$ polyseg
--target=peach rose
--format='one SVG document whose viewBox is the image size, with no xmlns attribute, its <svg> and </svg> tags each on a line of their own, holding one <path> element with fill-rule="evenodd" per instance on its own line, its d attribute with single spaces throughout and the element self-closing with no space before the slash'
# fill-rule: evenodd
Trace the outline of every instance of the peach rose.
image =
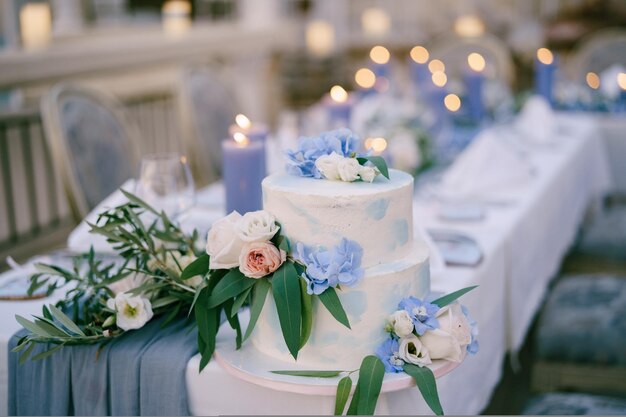
<svg viewBox="0 0 626 417">
<path fill-rule="evenodd" d="M 278 269 L 286 259 L 286 255 L 285 251 L 279 249 L 270 242 L 251 242 L 246 244 L 242 249 L 239 260 L 239 270 L 247 277 L 256 279 L 261 278 L 272 273 Z"/>
</svg>

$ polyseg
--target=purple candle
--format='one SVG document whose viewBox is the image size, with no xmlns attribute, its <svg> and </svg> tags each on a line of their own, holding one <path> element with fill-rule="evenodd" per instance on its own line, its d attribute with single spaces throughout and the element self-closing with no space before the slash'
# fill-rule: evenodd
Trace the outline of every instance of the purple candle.
<svg viewBox="0 0 626 417">
<path fill-rule="evenodd" d="M 467 101 L 469 113 L 473 120 L 478 121 L 482 120 L 485 112 L 482 94 L 483 94 L 484 78 L 483 73 L 486 63 L 482 55 L 475 53 L 469 54 L 467 59 L 468 61 L 469 69 L 465 72 L 464 79 L 467 97 Z"/>
<path fill-rule="evenodd" d="M 535 93 L 544 97 L 552 106 L 553 102 L 553 93 L 554 75 L 557 66 L 556 61 L 551 51 L 546 48 L 539 48 L 537 51 L 537 55 L 535 61 Z"/>
<path fill-rule="evenodd" d="M 229 133 L 232 137 L 237 133 L 241 133 L 248 139 L 253 142 L 261 142 L 263 145 L 263 170 L 264 174 L 267 174 L 266 165 L 266 142 L 268 134 L 268 129 L 266 125 L 259 123 L 252 124 L 249 118 L 242 114 L 237 114 L 235 118 L 235 123 L 229 127 Z"/>
<path fill-rule="evenodd" d="M 422 91 L 428 84 L 431 75 L 427 65 L 429 58 L 429 52 L 424 46 L 416 46 L 411 50 L 409 63 L 411 72 L 411 78 L 414 85 L 418 91 Z"/>
<path fill-rule="evenodd" d="M 233 140 L 227 139 L 222 142 L 223 162 L 223 178 L 226 194 L 226 212 L 229 213 L 235 210 L 242 214 L 251 211 L 261 210 L 262 206 L 262 192 L 261 183 L 265 175 L 264 146 L 261 141 L 251 141 L 240 132 L 236 132 Z"/>
<path fill-rule="evenodd" d="M 370 52 L 370 57 L 373 62 L 372 67 L 373 71 L 377 77 L 384 77 L 389 79 L 390 75 L 390 53 L 387 48 L 379 45 L 372 48 Z"/>
<path fill-rule="evenodd" d="M 350 126 L 351 113 L 354 100 L 349 95 L 346 90 L 340 86 L 336 85 L 331 88 L 329 95 L 325 95 L 323 103 L 328 113 L 328 127 L 331 129 L 346 127 Z"/>
</svg>

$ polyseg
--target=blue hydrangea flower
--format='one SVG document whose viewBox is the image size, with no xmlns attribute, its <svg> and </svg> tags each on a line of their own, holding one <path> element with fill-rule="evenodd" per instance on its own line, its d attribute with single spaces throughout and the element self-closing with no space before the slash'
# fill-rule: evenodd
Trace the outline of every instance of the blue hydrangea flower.
<svg viewBox="0 0 626 417">
<path fill-rule="evenodd" d="M 352 286 L 356 285 L 361 279 L 364 273 L 360 266 L 362 257 L 362 249 L 358 243 L 344 238 L 340 243 L 331 250 L 321 249 L 312 249 L 305 246 L 301 243 L 297 243 L 295 258 L 306 266 L 306 270 L 302 275 L 307 283 L 307 293 L 312 294 L 319 295 L 329 287 L 335 287 L 339 285 Z"/>
<path fill-rule="evenodd" d="M 465 306 L 461 305 L 462 312 L 465 315 L 469 322 L 471 330 L 471 341 L 467 348 L 468 353 L 473 355 L 479 352 L 479 343 L 477 339 L 478 337 L 478 326 L 476 321 L 470 316 L 469 311 Z"/>
<path fill-rule="evenodd" d="M 353 153 L 357 151 L 360 140 L 353 132 L 348 129 L 341 129 L 332 131 L 325 132 L 316 137 L 303 137 L 299 139 L 299 144 L 298 149 L 286 151 L 287 161 L 287 171 L 291 174 L 305 177 L 322 178 L 322 175 L 315 165 L 315 161 L 320 157 L 324 155 L 329 155 L 334 152 L 344 157 L 348 157 Z"/>
<path fill-rule="evenodd" d="M 376 356 L 381 360 L 384 365 L 386 373 L 396 373 L 403 372 L 404 361 L 399 358 L 399 343 L 396 339 L 390 338 L 382 343 L 375 351 Z"/>
<path fill-rule="evenodd" d="M 398 309 L 402 309 L 408 312 L 412 319 L 415 327 L 415 331 L 418 336 L 422 336 L 427 331 L 439 328 L 439 323 L 436 317 L 439 310 L 438 306 L 412 296 L 402 300 L 398 305 Z"/>
</svg>

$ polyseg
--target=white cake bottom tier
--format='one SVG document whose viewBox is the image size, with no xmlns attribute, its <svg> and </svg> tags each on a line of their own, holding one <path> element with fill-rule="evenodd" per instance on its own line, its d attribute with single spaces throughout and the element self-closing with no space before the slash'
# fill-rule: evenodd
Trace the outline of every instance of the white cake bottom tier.
<svg viewBox="0 0 626 417">
<path fill-rule="evenodd" d="M 430 289 L 429 267 L 427 251 L 422 247 L 411 256 L 402 260 L 367 269 L 363 279 L 355 288 L 343 288 L 338 294 L 351 325 L 351 330 L 337 322 L 316 297 L 313 301 L 313 324 L 311 334 L 307 343 L 300 351 L 296 362 L 290 354 L 283 338 L 273 297 L 268 296 L 252 336 L 252 341 L 256 348 L 267 355 L 292 363 L 298 364 L 301 369 L 333 369 L 350 370 L 357 369 L 365 356 L 374 354 L 376 347 L 388 337 L 384 330 L 387 317 L 396 310 L 400 300 L 410 295 L 424 297 Z"/>
</svg>

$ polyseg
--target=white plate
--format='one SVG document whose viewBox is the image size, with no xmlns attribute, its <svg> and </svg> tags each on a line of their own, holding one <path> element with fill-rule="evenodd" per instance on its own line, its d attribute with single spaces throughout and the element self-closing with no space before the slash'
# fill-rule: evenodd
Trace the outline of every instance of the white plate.
<svg viewBox="0 0 626 417">
<path fill-rule="evenodd" d="M 245 342 L 240 350 L 235 350 L 235 332 L 230 327 L 228 323 L 223 323 L 220 329 L 214 358 L 223 369 L 230 374 L 244 381 L 279 391 L 308 395 L 320 395 L 335 396 L 338 381 L 346 374 L 331 378 L 323 378 L 303 377 L 275 374 L 270 371 L 283 370 L 311 370 L 311 367 L 299 367 L 295 364 L 282 361 L 264 354 L 256 349 L 250 339 Z M 383 393 L 401 390 L 415 385 L 414 379 L 405 373 L 386 373 L 381 391 Z M 457 367 L 458 363 L 440 360 L 436 360 L 429 366 L 437 378 L 445 375 Z M 248 312 L 241 312 L 240 319 L 243 330 L 247 326 L 248 318 Z M 354 390 L 358 377 L 358 373 L 351 374 Z M 316 370 L 326 370 L 320 368 Z"/>
<path fill-rule="evenodd" d="M 459 232 L 442 230 L 435 230 L 429 229 L 428 233 L 437 247 L 446 264 L 452 266 L 476 266 L 482 261 L 482 252 L 476 241 L 469 236 Z"/>
</svg>

